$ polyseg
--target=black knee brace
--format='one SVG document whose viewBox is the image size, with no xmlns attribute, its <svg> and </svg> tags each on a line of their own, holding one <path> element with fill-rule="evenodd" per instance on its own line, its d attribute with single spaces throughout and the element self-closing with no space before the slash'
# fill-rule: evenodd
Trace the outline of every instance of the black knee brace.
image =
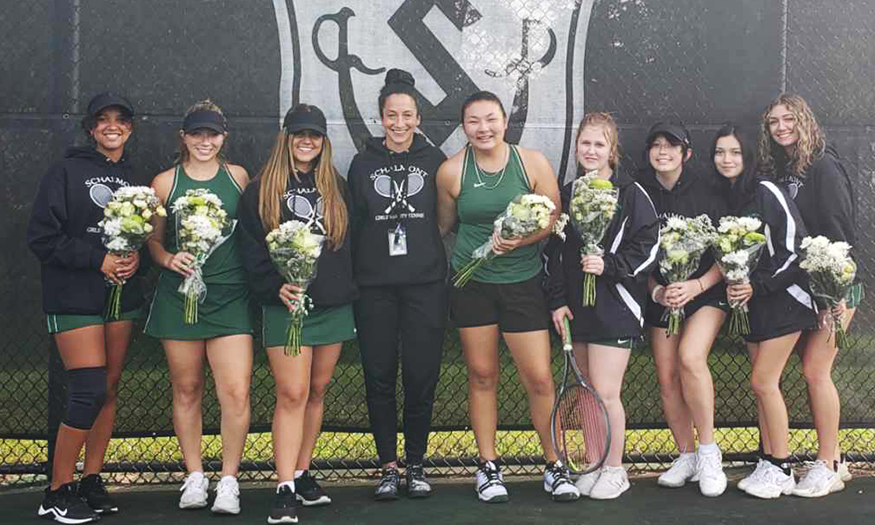
<svg viewBox="0 0 875 525">
<path fill-rule="evenodd" d="M 107 393 L 107 374 L 106 367 L 85 368 L 73 369 L 67 371 L 68 398 L 66 415 L 63 422 L 70 427 L 82 430 L 90 430 L 94 423 L 105 401 Z"/>
</svg>

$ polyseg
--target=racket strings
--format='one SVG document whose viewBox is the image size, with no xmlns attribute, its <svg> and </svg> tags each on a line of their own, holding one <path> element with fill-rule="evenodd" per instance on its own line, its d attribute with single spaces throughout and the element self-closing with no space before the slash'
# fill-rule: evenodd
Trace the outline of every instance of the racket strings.
<svg viewBox="0 0 875 525">
<path fill-rule="evenodd" d="M 607 426 L 604 420 L 605 416 L 601 406 L 590 390 L 578 385 L 565 390 L 559 404 L 558 417 L 558 423 L 565 460 L 571 469 L 578 472 L 586 471 L 588 466 L 599 463 L 606 452 L 605 447 L 607 436 Z"/>
</svg>

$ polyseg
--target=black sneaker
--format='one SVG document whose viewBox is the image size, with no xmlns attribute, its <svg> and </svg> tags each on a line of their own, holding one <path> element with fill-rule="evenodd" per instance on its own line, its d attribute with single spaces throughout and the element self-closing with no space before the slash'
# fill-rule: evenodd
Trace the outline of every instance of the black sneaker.
<svg viewBox="0 0 875 525">
<path fill-rule="evenodd" d="M 382 470 L 382 478 L 375 492 L 374 497 L 376 501 L 389 501 L 398 499 L 398 489 L 400 481 L 400 476 L 398 470 L 394 467 L 390 467 Z"/>
<path fill-rule="evenodd" d="M 77 495 L 74 483 L 66 483 L 53 492 L 50 487 L 46 487 L 44 499 L 38 510 L 38 516 L 67 524 L 79 524 L 97 522 L 101 516 L 92 509 Z"/>
<path fill-rule="evenodd" d="M 118 512 L 118 508 L 106 489 L 102 477 L 98 474 L 91 474 L 83 478 L 79 481 L 77 493 L 96 513 L 113 513 Z"/>
<path fill-rule="evenodd" d="M 407 494 L 409 498 L 428 498 L 431 494 L 431 487 L 426 478 L 421 464 L 416 464 L 414 465 L 408 465 L 405 473 L 407 486 Z"/>
<path fill-rule="evenodd" d="M 291 488 L 287 486 L 281 486 L 278 490 L 276 495 L 274 504 L 267 519 L 267 523 L 271 524 L 294 523 L 298 523 L 297 512 L 297 501 L 295 492 L 292 492 Z"/>
<path fill-rule="evenodd" d="M 320 506 L 329 505 L 332 501 L 323 488 L 318 484 L 316 479 L 306 469 L 302 475 L 295 480 L 295 484 L 297 499 L 304 507 L 315 506 Z"/>
</svg>

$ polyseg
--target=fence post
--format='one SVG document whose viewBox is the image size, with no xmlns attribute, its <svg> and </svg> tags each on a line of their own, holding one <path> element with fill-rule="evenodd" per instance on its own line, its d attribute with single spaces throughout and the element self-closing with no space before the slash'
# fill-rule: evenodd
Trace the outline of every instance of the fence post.
<svg viewBox="0 0 875 525">
<path fill-rule="evenodd" d="M 65 393 L 65 370 L 56 344 L 52 336 L 49 351 L 48 376 L 48 411 L 47 424 L 48 458 L 46 466 L 46 474 L 50 483 L 52 478 L 53 463 L 58 430 L 63 416 Z"/>
</svg>

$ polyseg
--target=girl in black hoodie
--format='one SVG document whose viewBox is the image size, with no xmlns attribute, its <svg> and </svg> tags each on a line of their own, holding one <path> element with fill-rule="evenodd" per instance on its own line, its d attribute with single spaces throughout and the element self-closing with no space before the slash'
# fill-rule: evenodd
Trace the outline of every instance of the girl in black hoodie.
<svg viewBox="0 0 875 525">
<path fill-rule="evenodd" d="M 771 103 L 764 113 L 759 132 L 759 167 L 763 174 L 786 188 L 798 207 L 810 236 L 824 236 L 833 241 L 844 241 L 854 246 L 856 239 L 856 203 L 852 183 L 835 149 L 826 143 L 825 136 L 806 101 L 797 95 L 782 94 Z M 837 349 L 830 327 L 824 321 L 816 330 L 804 331 L 799 344 L 804 376 L 807 382 L 811 408 L 818 438 L 818 451 L 815 466 L 800 482 L 794 494 L 807 497 L 820 497 L 836 491 L 843 485 L 840 478 L 851 479 L 846 466 L 840 462 L 838 434 L 840 415 L 840 398 L 831 376 Z M 844 304 L 844 326 L 849 325 L 862 295 L 862 284 L 856 284 Z"/>
<path fill-rule="evenodd" d="M 343 342 L 355 338 L 352 303 L 358 294 L 353 281 L 349 229 L 350 206 L 345 183 L 333 165 L 331 144 L 326 133 L 326 121 L 321 109 L 301 103 L 287 113 L 269 159 L 256 180 L 244 190 L 238 214 L 241 254 L 253 294 L 263 308 L 263 340 L 276 384 L 276 403 L 273 420 L 273 439 L 279 486 L 268 522 L 275 523 L 296 518 L 296 499 L 309 506 L 330 504 L 331 500 L 308 471 L 322 419 L 325 394 L 341 352 Z M 265 238 L 268 233 L 290 219 L 306 222 L 314 233 L 327 236 L 319 259 L 316 278 L 306 291 L 315 307 L 304 319 L 301 354 L 294 357 L 283 355 L 289 315 L 305 290 L 285 282 L 272 263 Z"/>
<path fill-rule="evenodd" d="M 633 342 L 641 338 L 647 279 L 657 257 L 659 224 L 652 201 L 642 187 L 617 169 L 618 159 L 618 128 L 613 118 L 607 113 L 592 113 L 584 116 L 577 133 L 578 175 L 595 170 L 599 177 L 611 181 L 619 190 L 620 208 L 611 221 L 601 245 L 606 248 L 604 256 L 580 256 L 582 241 L 570 223 L 565 228 L 566 241 L 562 242 L 557 236 L 551 236 L 545 251 L 547 262 L 547 297 L 555 329 L 564 336 L 564 317 L 571 321 L 571 336 L 578 365 L 605 402 L 611 425 L 611 446 L 605 466 L 598 471 L 581 476 L 575 483 L 581 494 L 598 499 L 616 498 L 630 486 L 622 464 L 625 435 L 625 414 L 620 393 Z M 592 307 L 582 307 L 582 285 L 585 271 L 596 274 L 596 304 Z M 560 192 L 563 209 L 567 210 L 572 196 L 572 182 L 565 185 Z"/>
<path fill-rule="evenodd" d="M 29 246 L 41 263 L 43 308 L 47 315 L 49 332 L 53 335 L 67 374 L 68 408 L 57 434 L 52 471 L 52 482 L 38 511 L 40 516 L 66 522 L 85 523 L 99 519 L 99 513 L 110 513 L 119 510 L 104 489 L 100 473 L 113 426 L 117 402 L 117 389 L 133 323 L 144 301 L 138 273 L 140 255 L 135 252 L 123 257 L 108 253 L 102 242 L 98 222 L 104 217 L 103 210 L 117 188 L 132 185 L 131 167 L 124 155 L 125 145 L 132 133 L 132 109 L 128 100 L 111 93 L 102 93 L 91 99 L 82 126 L 92 145 L 68 150 L 64 159 L 52 165 L 41 181 L 27 233 Z M 125 281 L 120 320 L 107 323 L 102 316 L 108 289 L 107 281 L 120 284 Z M 77 489 L 73 481 L 75 466 L 83 444 L 86 448 L 84 472 Z"/>
<path fill-rule="evenodd" d="M 355 278 L 360 290 L 360 298 L 355 304 L 355 315 L 366 388 L 369 417 L 382 469 L 382 479 L 375 492 L 377 500 L 392 500 L 398 497 L 396 384 L 398 360 L 400 352 L 405 403 L 404 420 L 408 497 L 426 497 L 432 492 L 421 467 L 429 435 L 436 386 L 439 376 L 447 314 L 445 280 L 447 267 L 445 251 L 437 226 L 435 174 L 446 156 L 415 131 L 420 122 L 419 99 L 412 76 L 404 70 L 388 70 L 378 101 L 385 137 L 371 138 L 353 159 L 349 169 L 348 182 L 354 207 L 352 223 Z"/>
<path fill-rule="evenodd" d="M 722 469 L 722 455 L 714 439 L 714 387 L 707 360 L 713 342 L 724 320 L 727 306 L 723 296 L 722 277 L 709 250 L 703 256 L 697 269 L 687 281 L 669 284 L 657 269 L 649 280 L 649 298 L 645 315 L 656 365 L 665 416 L 681 454 L 671 468 L 660 476 L 658 482 L 661 486 L 679 487 L 698 477 L 700 493 L 711 497 L 723 494 L 727 481 Z M 663 122 L 654 125 L 648 134 L 646 152 L 649 167 L 642 172 L 639 181 L 649 193 L 661 218 L 677 215 L 690 218 L 705 214 L 715 221 L 722 215 L 723 201 L 706 181 L 701 179 L 685 165 L 692 154 L 689 132 L 683 125 Z M 668 307 L 684 307 L 685 319 L 678 335 L 666 335 L 667 322 L 663 317 Z M 700 444 L 697 451 L 693 429 L 695 424 Z"/>
<path fill-rule="evenodd" d="M 789 431 L 787 411 L 780 388 L 780 377 L 790 355 L 803 330 L 814 326 L 815 318 L 811 296 L 804 289 L 806 278 L 799 266 L 799 245 L 806 232 L 796 207 L 784 189 L 770 181 L 756 178 L 752 143 L 731 123 L 717 132 L 711 154 L 724 194 L 728 196 L 730 215 L 756 217 L 764 223 L 763 229 L 768 241 L 748 282 L 727 286 L 727 299 L 735 303 L 747 304 L 749 309 L 750 334 L 744 336 L 752 362 L 751 384 L 756 396 L 761 439 L 765 453 L 753 473 L 738 484 L 740 489 L 760 498 L 776 498 L 793 490 L 796 483 L 787 464 Z"/>
</svg>

